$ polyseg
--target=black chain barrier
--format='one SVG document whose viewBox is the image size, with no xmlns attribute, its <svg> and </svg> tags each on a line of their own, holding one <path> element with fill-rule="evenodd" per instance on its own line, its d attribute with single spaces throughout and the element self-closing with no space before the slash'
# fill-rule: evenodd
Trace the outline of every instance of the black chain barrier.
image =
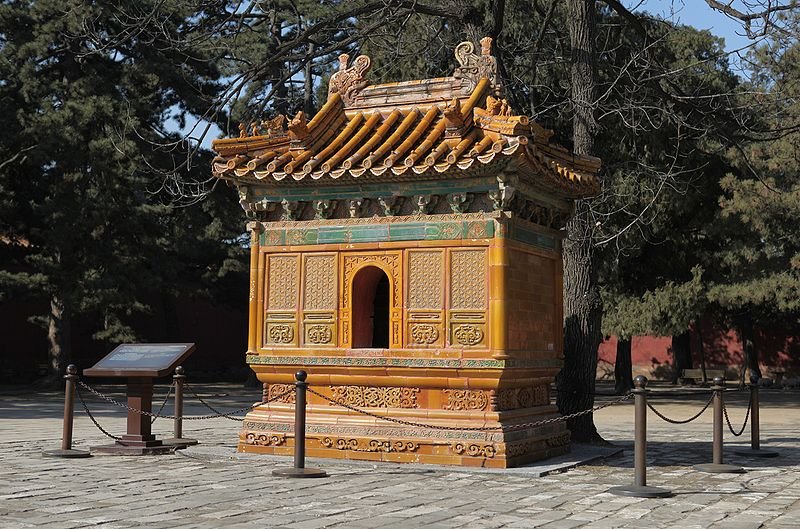
<svg viewBox="0 0 800 529">
<path fill-rule="evenodd" d="M 666 416 L 656 409 L 651 403 L 647 402 L 647 407 L 652 411 L 660 418 L 665 421 L 672 424 L 687 424 L 699 418 L 709 407 L 713 401 L 713 393 L 708 401 L 698 413 L 688 419 L 684 420 L 679 420 L 671 419 Z"/>
<path fill-rule="evenodd" d="M 273 400 L 269 400 L 250 407 L 234 411 L 229 413 L 221 412 L 206 402 L 188 383 L 184 382 L 184 388 L 188 389 L 200 403 L 218 416 L 231 420 L 240 422 L 244 421 L 244 418 L 234 417 L 233 415 L 246 411 L 260 404 L 271 402 Z M 287 390 L 287 394 L 292 390 Z"/>
<path fill-rule="evenodd" d="M 732 425 L 728 412 L 727 405 L 723 404 L 723 411 L 726 422 L 729 429 L 732 434 L 737 437 L 741 436 L 744 432 L 749 420 L 752 408 L 753 400 L 751 393 L 744 421 L 740 430 L 736 432 Z"/>
<path fill-rule="evenodd" d="M 195 416 L 186 416 L 178 417 L 171 415 L 158 415 L 154 413 L 141 410 L 131 407 L 119 402 L 108 396 L 101 393 L 90 386 L 79 380 L 78 384 L 92 393 L 99 398 L 108 402 L 115 406 L 131 412 L 150 417 L 159 417 L 169 419 L 174 419 L 179 418 L 183 420 L 204 420 L 222 417 L 231 418 L 242 422 L 245 419 L 236 418 L 231 416 L 249 411 L 261 405 L 273 402 L 295 391 L 294 386 L 290 387 L 281 393 L 277 394 L 266 400 L 235 410 L 227 412 L 221 412 L 214 410 L 206 403 L 195 394 L 205 406 L 216 412 L 214 414 Z M 84 406 L 88 413 L 88 407 Z"/>
<path fill-rule="evenodd" d="M 151 419 L 151 425 L 155 423 L 155 421 L 159 418 L 161 413 L 164 409 L 175 386 L 175 382 L 172 382 L 168 389 L 167 393 L 161 405 L 158 410 L 155 414 Z"/>
<path fill-rule="evenodd" d="M 76 386 L 76 392 L 83 407 L 86 413 L 96 427 L 105 435 L 113 440 L 120 441 L 122 438 L 114 435 L 110 433 L 102 427 L 92 414 L 82 396 L 79 386 Z M 80 386 L 84 386 L 82 382 L 78 381 Z"/>
<path fill-rule="evenodd" d="M 188 384 L 184 384 L 199 402 L 214 413 L 206 415 L 179 417 L 161 414 L 166 405 L 175 386 L 174 382 L 169 387 L 165 399 L 156 413 L 140 410 L 119 402 L 79 380 L 75 390 L 87 415 L 95 426 L 106 436 L 118 442 L 123 439 L 112 434 L 102 427 L 90 410 L 79 388 L 85 388 L 99 398 L 115 406 L 131 412 L 150 417 L 153 424 L 157 418 L 192 420 L 206 420 L 220 417 L 241 422 L 245 419 L 234 416 L 251 410 L 259 406 L 274 402 L 296 391 L 296 387 L 292 385 L 283 391 L 257 403 L 231 411 L 220 411 L 205 400 Z M 565 421 L 586 415 L 629 400 L 634 397 L 634 393 L 630 392 L 614 400 L 574 413 L 531 422 L 492 427 L 464 427 L 437 425 L 404 420 L 382 415 L 364 410 L 338 399 L 326 396 L 310 388 L 305 390 L 330 403 L 363 415 L 404 426 L 449 431 L 477 431 L 482 432 L 513 431 L 534 428 Z M 685 420 L 677 420 L 669 418 L 647 401 L 646 406 L 661 419 L 672 424 L 687 424 L 697 419 L 710 407 L 714 400 L 713 394 L 698 413 Z M 742 428 L 737 432 L 733 427 L 726 407 L 723 403 L 724 416 L 729 429 L 734 436 L 742 435 L 748 423 L 752 408 L 753 400 L 751 394 Z"/>
<path fill-rule="evenodd" d="M 314 390 L 309 387 L 307 391 L 331 403 L 363 415 L 382 420 L 408 426 L 439 430 L 454 431 L 510 431 L 533 428 L 559 422 L 565 421 L 588 414 L 625 401 L 629 400 L 633 397 L 633 393 L 629 393 L 613 401 L 607 402 L 589 409 L 578 412 L 568 415 L 555 417 L 538 421 L 504 426 L 500 427 L 465 427 L 443 426 L 407 421 L 377 414 L 363 410 L 340 400 L 329 397 Z"/>
</svg>

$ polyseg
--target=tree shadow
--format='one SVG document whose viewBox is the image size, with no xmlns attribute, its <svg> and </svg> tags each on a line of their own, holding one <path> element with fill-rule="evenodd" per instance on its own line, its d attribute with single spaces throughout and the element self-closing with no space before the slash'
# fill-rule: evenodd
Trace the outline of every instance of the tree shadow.
<svg viewBox="0 0 800 529">
<path fill-rule="evenodd" d="M 712 448 L 711 441 L 706 442 L 694 441 L 647 441 L 647 467 L 690 467 L 694 465 L 712 462 Z M 797 438 L 769 438 L 761 441 L 761 449 L 778 452 L 778 457 L 767 458 L 737 455 L 735 451 L 751 447 L 748 443 L 726 444 L 723 448 L 723 463 L 741 466 L 747 469 L 751 469 L 796 467 L 800 465 L 800 447 L 794 446 L 773 446 L 778 442 L 797 442 Z M 602 464 L 613 467 L 628 468 L 634 468 L 634 446 L 633 441 L 613 441 L 612 445 L 623 449 L 623 453 L 604 460 Z"/>
</svg>

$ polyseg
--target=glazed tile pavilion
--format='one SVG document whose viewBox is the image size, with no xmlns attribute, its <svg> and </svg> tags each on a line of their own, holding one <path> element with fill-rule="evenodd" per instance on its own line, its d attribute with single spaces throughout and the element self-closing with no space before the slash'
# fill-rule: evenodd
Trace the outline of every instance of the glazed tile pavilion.
<svg viewBox="0 0 800 529">
<path fill-rule="evenodd" d="M 341 56 L 339 69 L 330 79 L 327 102 L 311 120 L 300 111 L 291 121 L 282 116 L 241 128 L 239 137 L 215 141 L 214 175 L 237 186 L 251 236 L 248 363 L 264 386 L 264 398 L 282 394 L 298 369 L 307 370 L 311 387 L 322 394 L 376 414 L 430 426 L 409 426 L 358 414 L 309 394 L 307 445 L 308 456 L 500 467 L 507 467 L 563 453 L 569 449 L 569 433 L 562 422 L 532 428 L 508 429 L 514 425 L 558 416 L 548 390 L 562 363 L 562 294 L 561 239 L 575 199 L 597 193 L 599 159 L 577 156 L 549 141 L 553 133 L 513 113 L 503 96 L 489 38 L 485 38 L 480 53 L 467 41 L 454 50 L 458 64 L 452 76 L 371 86 L 365 76 L 370 67 L 370 58 Z M 257 407 L 247 415 L 239 439 L 239 451 L 284 454 L 293 453 L 293 397 L 289 394 L 278 401 Z M 498 428 L 493 431 L 475 431 L 468 428 Z"/>
</svg>

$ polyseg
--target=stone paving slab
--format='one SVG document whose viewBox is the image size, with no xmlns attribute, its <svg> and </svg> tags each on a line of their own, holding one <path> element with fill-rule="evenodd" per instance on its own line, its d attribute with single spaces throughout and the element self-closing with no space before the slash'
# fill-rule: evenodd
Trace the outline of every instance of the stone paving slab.
<svg viewBox="0 0 800 529">
<path fill-rule="evenodd" d="M 609 488 L 632 483 L 632 454 L 633 408 L 628 403 L 600 410 L 594 419 L 602 435 L 625 452 L 581 466 L 568 465 L 545 472 L 521 469 L 510 471 L 310 459 L 308 464 L 325 468 L 330 478 L 294 481 L 270 475 L 273 469 L 292 465 L 291 458 L 234 453 L 239 424 L 225 419 L 185 422 L 186 435 L 202 440 L 198 447 L 165 456 L 98 456 L 81 460 L 43 458 L 41 451 L 58 447 L 61 430 L 60 411 L 63 405 L 57 393 L 0 392 L 0 528 L 181 528 L 417 528 L 612 528 L 797 529 L 800 525 L 800 403 L 797 394 L 762 393 L 763 445 L 780 452 L 779 459 L 751 460 L 732 454 L 734 445 L 745 446 L 747 439 L 725 435 L 725 461 L 745 466 L 747 473 L 735 475 L 704 474 L 693 470 L 690 465 L 710 461 L 711 413 L 686 426 L 674 426 L 649 416 L 648 484 L 670 488 L 675 496 L 661 500 L 611 496 Z M 201 387 L 202 395 L 219 408 L 235 409 L 259 400 L 258 390 L 219 385 Z M 687 418 L 706 402 L 702 391 L 694 397 L 669 398 L 659 402 L 658 409 L 670 417 Z M 124 411 L 91 399 L 87 401 L 105 428 L 118 434 L 125 428 Z M 78 449 L 109 442 L 82 413 L 74 424 Z M 738 428 L 747 405 L 741 394 L 729 395 L 730 418 Z M 170 437 L 172 424 L 162 419 L 154 424 L 155 434 Z M 189 401 L 186 414 L 204 414 L 208 411 Z M 103 388 L 121 398 L 116 388 Z"/>
</svg>

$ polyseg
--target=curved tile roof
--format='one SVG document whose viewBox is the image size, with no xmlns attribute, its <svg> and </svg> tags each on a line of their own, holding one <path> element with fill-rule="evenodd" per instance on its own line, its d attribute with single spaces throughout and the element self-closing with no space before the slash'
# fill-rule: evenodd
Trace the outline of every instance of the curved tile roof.
<svg viewBox="0 0 800 529">
<path fill-rule="evenodd" d="M 254 181 L 274 185 L 363 178 L 375 182 L 387 180 L 455 177 L 475 173 L 476 169 L 501 170 L 510 164 L 522 178 L 564 196 L 575 198 L 594 194 L 600 189 L 596 174 L 600 166 L 599 158 L 575 156 L 565 149 L 548 142 L 553 133 L 529 121 L 527 117 L 513 115 L 505 99 L 501 99 L 495 60 L 490 54 L 491 38 L 482 40 L 482 55 L 474 55 L 471 43 L 462 43 L 455 51 L 460 65 L 452 77 L 370 86 L 363 76 L 371 65 L 368 57 L 360 56 L 349 66 L 346 54 L 340 58 L 340 69 L 331 77 L 327 102 L 310 121 L 301 111 L 284 127 L 287 118 L 281 116 L 247 127 L 240 125 L 240 137 L 213 141 L 217 155 L 213 162 L 213 175 L 225 179 Z"/>
</svg>

